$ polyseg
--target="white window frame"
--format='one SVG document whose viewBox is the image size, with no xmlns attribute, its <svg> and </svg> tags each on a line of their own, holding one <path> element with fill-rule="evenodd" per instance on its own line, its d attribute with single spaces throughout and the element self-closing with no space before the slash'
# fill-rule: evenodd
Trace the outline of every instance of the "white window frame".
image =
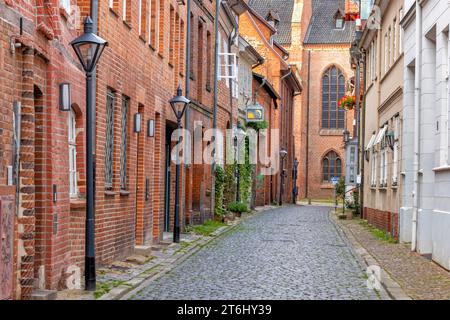
<svg viewBox="0 0 450 320">
<path fill-rule="evenodd" d="M 59 0 L 59 7 L 64 9 L 66 12 L 70 14 L 71 12 L 71 0 Z"/>
<path fill-rule="evenodd" d="M 399 24 L 399 28 L 398 35 L 399 33 L 398 49 L 399 55 L 401 55 L 403 51 L 403 42 L 402 44 L 403 38 L 403 29 Z M 403 18 L 403 6 L 399 11 L 399 23 Z"/>
<path fill-rule="evenodd" d="M 442 81 L 441 114 L 439 124 L 439 129 L 438 133 L 440 137 L 439 158 L 439 164 L 442 168 L 449 165 L 449 113 L 450 105 L 449 107 L 450 99 L 450 78 L 449 80 L 450 72 L 450 29 L 447 34 L 442 33 L 442 40 L 443 44 L 442 51 Z"/>
<path fill-rule="evenodd" d="M 112 8 L 114 7 L 114 0 L 109 0 L 109 7 Z"/>
<path fill-rule="evenodd" d="M 384 38 L 385 42 L 384 55 L 384 73 L 386 74 L 388 70 L 388 33 L 386 33 Z"/>
<path fill-rule="evenodd" d="M 77 178 L 77 170 L 76 163 L 77 159 L 76 142 L 76 115 L 73 109 L 71 109 L 68 115 L 68 135 L 69 157 L 69 189 L 70 197 L 75 197 L 78 195 Z"/>
<path fill-rule="evenodd" d="M 148 40 L 148 44 L 151 44 L 151 24 L 152 4 L 152 0 L 148 0 L 147 3 L 147 8 L 148 6 L 147 13 L 147 19 L 148 35 L 147 33 Z"/>
<path fill-rule="evenodd" d="M 122 15 L 123 21 L 127 21 L 127 0 L 123 0 L 122 3 L 122 11 L 123 9 Z"/>
<path fill-rule="evenodd" d="M 393 185 L 398 185 L 398 181 L 399 161 L 399 156 L 400 140 L 399 142 L 400 136 L 400 117 L 396 116 L 393 121 L 394 123 L 394 145 L 393 156 L 392 177 L 392 181 Z"/>
<path fill-rule="evenodd" d="M 393 41 L 393 61 L 394 62 L 396 61 L 398 56 L 397 55 L 397 18 L 394 18 L 393 23 L 392 35 Z"/>
<path fill-rule="evenodd" d="M 142 35 L 142 1 L 144 0 L 138 0 L 138 30 L 138 34 L 141 35 Z"/>
<path fill-rule="evenodd" d="M 379 182 L 382 187 L 384 187 L 386 183 L 387 173 L 387 151 L 385 147 L 381 149 L 380 156 L 380 173 Z"/>
<path fill-rule="evenodd" d="M 237 55 L 234 53 L 223 52 L 225 53 L 219 53 L 219 61 L 221 61 L 219 64 L 219 78 L 220 80 L 225 79 L 233 79 L 233 80 L 237 79 L 238 69 L 237 59 Z M 221 74 L 223 69 L 224 69 L 225 73 L 225 75 Z M 228 81 L 227 82 L 227 86 L 229 86 Z M 231 75 L 230 73 L 231 70 Z"/>
<path fill-rule="evenodd" d="M 377 181 L 377 165 L 378 167 L 377 160 L 377 152 L 374 150 L 372 150 L 371 169 L 371 185 L 372 187 L 376 187 Z"/>
</svg>

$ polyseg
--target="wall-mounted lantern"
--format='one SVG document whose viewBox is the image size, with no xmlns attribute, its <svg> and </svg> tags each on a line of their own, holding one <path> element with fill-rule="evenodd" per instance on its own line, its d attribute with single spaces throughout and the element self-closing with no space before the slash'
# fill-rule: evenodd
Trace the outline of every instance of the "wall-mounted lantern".
<svg viewBox="0 0 450 320">
<path fill-rule="evenodd" d="M 147 127 L 147 136 L 150 137 L 154 137 L 155 135 L 155 127 L 154 123 L 155 124 L 153 119 L 149 119 L 151 120 L 148 120 Z"/>
<path fill-rule="evenodd" d="M 140 113 L 136 113 L 134 116 L 134 132 L 136 133 L 140 133 L 141 131 L 141 123 L 142 117 Z"/>
<path fill-rule="evenodd" d="M 62 111 L 70 111 L 71 107 L 71 87 L 70 83 L 61 83 L 59 86 L 59 110 Z"/>
</svg>

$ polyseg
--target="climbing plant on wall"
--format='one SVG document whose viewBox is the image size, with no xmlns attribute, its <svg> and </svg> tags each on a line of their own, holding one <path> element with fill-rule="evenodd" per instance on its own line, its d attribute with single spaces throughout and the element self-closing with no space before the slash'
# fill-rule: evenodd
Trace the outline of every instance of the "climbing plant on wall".
<svg viewBox="0 0 450 320">
<path fill-rule="evenodd" d="M 225 173 L 222 167 L 220 166 L 216 166 L 215 171 L 215 215 L 220 216 L 224 216 L 225 212 L 223 208 L 224 200 L 223 202 L 224 196 L 224 191 Z"/>
</svg>

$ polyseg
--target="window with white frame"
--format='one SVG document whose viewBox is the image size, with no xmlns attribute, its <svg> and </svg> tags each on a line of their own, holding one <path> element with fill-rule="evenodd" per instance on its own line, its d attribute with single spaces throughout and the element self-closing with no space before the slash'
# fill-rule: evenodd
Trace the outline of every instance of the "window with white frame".
<svg viewBox="0 0 450 320">
<path fill-rule="evenodd" d="M 373 150 L 372 150 L 371 169 L 371 186 L 374 187 L 376 186 L 377 182 L 377 165 L 378 167 L 377 160 L 377 153 Z"/>
<path fill-rule="evenodd" d="M 387 62 L 388 66 L 388 70 L 391 66 L 392 56 L 392 29 L 393 28 L 389 27 L 388 36 L 388 58 Z"/>
<path fill-rule="evenodd" d="M 403 37 L 403 29 L 399 24 L 399 30 L 398 35 L 399 33 L 398 48 L 399 53 L 400 55 L 403 51 L 403 43 L 402 45 Z M 399 20 L 400 22 L 403 18 L 403 8 L 400 8 L 399 13 Z"/>
<path fill-rule="evenodd" d="M 129 0 L 122 0 L 122 16 L 124 21 L 127 21 L 127 9 L 128 11 L 127 5 L 127 1 Z"/>
<path fill-rule="evenodd" d="M 389 51 L 388 46 L 389 42 L 388 41 L 388 33 L 386 33 L 384 39 L 385 44 L 384 45 L 384 73 L 387 73 L 388 69 L 388 49 Z"/>
<path fill-rule="evenodd" d="M 381 187 L 384 186 L 385 177 L 384 175 L 385 169 L 384 171 L 385 159 L 385 150 L 383 147 L 380 152 L 380 168 L 379 183 Z"/>
<path fill-rule="evenodd" d="M 398 19 L 394 18 L 393 25 L 392 37 L 393 47 L 393 54 L 392 52 L 393 57 L 393 61 L 395 62 L 397 58 L 397 20 Z"/>
<path fill-rule="evenodd" d="M 77 180 L 76 157 L 77 154 L 76 149 L 76 115 L 74 110 L 70 110 L 68 117 L 68 134 L 69 156 L 69 188 L 70 196 L 73 197 L 77 195 Z"/>
<path fill-rule="evenodd" d="M 138 34 L 141 35 L 142 35 L 142 30 L 143 32 L 142 25 L 142 12 L 143 8 L 142 4 L 142 0 L 138 0 Z"/>
<path fill-rule="evenodd" d="M 443 42 L 442 59 L 442 84 L 442 99 L 440 128 L 439 132 L 441 145 L 440 146 L 440 166 L 447 166 L 449 163 L 449 120 L 449 99 L 448 101 L 450 86 L 450 65 L 449 34 L 450 30 L 446 30 L 448 31 L 442 33 Z"/>
<path fill-rule="evenodd" d="M 66 12 L 70 14 L 71 12 L 71 3 L 70 1 L 72 0 L 59 0 L 59 4 L 60 8 L 63 8 Z"/>
<path fill-rule="evenodd" d="M 393 156 L 392 177 L 392 182 L 393 186 L 397 186 L 398 185 L 398 181 L 399 159 L 399 148 L 400 126 L 400 120 L 399 116 L 395 116 L 393 121 L 394 127 L 394 145 Z"/>
<path fill-rule="evenodd" d="M 109 6 L 110 8 L 114 8 L 114 0 L 109 0 Z"/>
</svg>

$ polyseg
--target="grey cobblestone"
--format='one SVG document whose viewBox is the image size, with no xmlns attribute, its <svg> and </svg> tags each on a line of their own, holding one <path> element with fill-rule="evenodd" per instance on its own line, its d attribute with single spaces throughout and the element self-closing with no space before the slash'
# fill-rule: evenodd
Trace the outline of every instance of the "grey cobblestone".
<svg viewBox="0 0 450 320">
<path fill-rule="evenodd" d="M 363 270 L 348 245 L 343 239 L 328 217 L 329 207 L 307 207 L 297 206 L 266 211 L 245 221 L 233 231 L 211 242 L 201 250 L 168 273 L 152 282 L 149 286 L 137 294 L 133 299 L 377 299 L 377 294 L 367 288 Z"/>
</svg>

